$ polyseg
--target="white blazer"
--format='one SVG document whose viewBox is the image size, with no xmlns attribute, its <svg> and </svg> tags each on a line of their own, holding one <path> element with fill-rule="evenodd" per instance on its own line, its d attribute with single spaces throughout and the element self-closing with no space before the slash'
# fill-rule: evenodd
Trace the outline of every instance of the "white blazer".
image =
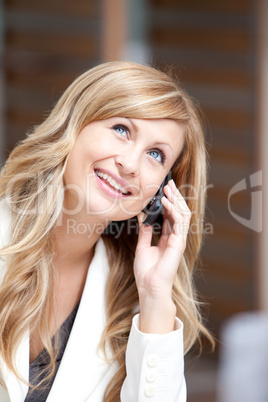
<svg viewBox="0 0 268 402">
<path fill-rule="evenodd" d="M 106 322 L 105 307 L 105 289 L 108 271 L 109 270 L 105 246 L 101 237 L 96 246 L 94 257 L 89 268 L 84 289 L 77 313 L 63 357 L 46 402 L 102 402 L 106 386 L 117 370 L 117 364 L 107 364 L 98 348 L 99 341 Z M 121 390 L 120 402 L 164 402 L 186 402 L 186 388 L 184 376 L 183 331 L 183 326 L 180 320 L 176 318 L 176 329 L 172 332 L 163 335 L 155 334 L 144 334 L 138 330 L 138 314 L 133 320 L 126 353 L 126 366 L 127 374 Z M 0 402 L 23 402 L 28 391 L 28 387 L 9 371 L 0 356 L 1 368 L 1 376 L 7 388 L 0 385 Z M 29 374 L 29 333 L 26 333 L 19 347 L 16 358 L 18 370 L 23 378 L 28 382 Z M 0 247 L 8 242 L 8 232 L 10 225 L 10 218 L 8 209 L 4 201 L 0 201 Z M 6 265 L 4 259 L 0 263 L 0 286 L 6 270 Z"/>
</svg>

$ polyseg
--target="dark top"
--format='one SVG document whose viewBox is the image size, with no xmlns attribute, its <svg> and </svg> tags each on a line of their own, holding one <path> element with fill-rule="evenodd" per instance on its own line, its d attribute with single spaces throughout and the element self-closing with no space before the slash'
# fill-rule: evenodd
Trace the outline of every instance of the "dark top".
<svg viewBox="0 0 268 402">
<path fill-rule="evenodd" d="M 24 402 L 45 402 L 51 388 L 56 375 L 71 331 L 75 318 L 78 309 L 78 305 L 71 313 L 64 322 L 60 328 L 58 333 L 59 337 L 59 348 L 58 353 L 56 359 L 56 364 L 55 371 L 52 376 L 41 385 L 40 388 L 32 390 L 30 387 Z M 30 365 L 29 374 L 29 382 L 33 385 L 37 385 L 41 380 L 45 378 L 48 372 L 48 367 L 50 362 L 50 358 L 48 352 L 44 348 L 36 358 Z M 52 342 L 54 345 L 54 336 Z"/>
</svg>

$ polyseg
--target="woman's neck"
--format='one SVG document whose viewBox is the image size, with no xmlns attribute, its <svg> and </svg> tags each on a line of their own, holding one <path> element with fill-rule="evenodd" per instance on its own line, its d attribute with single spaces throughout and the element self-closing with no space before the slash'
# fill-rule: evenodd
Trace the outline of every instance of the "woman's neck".
<svg viewBox="0 0 268 402">
<path fill-rule="evenodd" d="M 107 226 L 109 222 L 100 219 L 88 218 L 86 220 L 79 216 L 68 216 L 63 213 L 58 221 L 54 231 L 55 247 L 55 253 L 56 251 L 55 259 L 59 264 L 61 266 L 65 265 L 65 269 L 77 266 L 88 266 L 94 254 L 94 247 L 97 241 Z"/>
</svg>

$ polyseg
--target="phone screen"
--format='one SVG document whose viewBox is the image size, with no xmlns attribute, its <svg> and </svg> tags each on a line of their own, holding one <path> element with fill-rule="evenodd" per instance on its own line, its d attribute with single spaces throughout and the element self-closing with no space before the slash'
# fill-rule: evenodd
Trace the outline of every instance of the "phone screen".
<svg viewBox="0 0 268 402">
<path fill-rule="evenodd" d="M 143 211 L 147 216 L 143 223 L 144 224 L 148 226 L 153 225 L 158 217 L 161 213 L 163 206 L 161 199 L 164 195 L 164 190 L 163 192 L 164 187 L 168 182 L 171 178 L 171 172 L 169 172 L 169 173 L 165 178 L 157 192 L 150 202 L 143 210 Z"/>
</svg>

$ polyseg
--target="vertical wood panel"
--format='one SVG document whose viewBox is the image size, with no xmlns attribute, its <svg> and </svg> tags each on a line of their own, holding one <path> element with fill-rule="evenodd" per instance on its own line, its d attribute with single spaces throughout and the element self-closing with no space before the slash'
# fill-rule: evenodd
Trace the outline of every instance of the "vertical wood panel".
<svg viewBox="0 0 268 402">
<path fill-rule="evenodd" d="M 127 38 L 127 4 L 126 0 L 103 0 L 103 16 L 102 49 L 102 61 L 108 61 L 121 60 L 123 56 L 123 53 Z"/>
<path fill-rule="evenodd" d="M 256 127 L 258 131 L 258 146 L 256 154 L 256 163 L 263 172 L 263 184 L 262 188 L 263 192 L 263 209 L 258 213 L 262 214 L 263 230 L 260 236 L 258 245 L 258 252 L 259 266 L 257 288 L 259 299 L 259 308 L 264 311 L 268 312 L 268 246 L 268 216 L 266 207 L 268 198 L 268 161 L 267 157 L 268 147 L 268 116 L 267 112 L 268 98 L 268 27 L 267 23 L 268 17 L 268 2 L 265 0 L 258 0 L 258 16 L 259 20 L 258 29 L 258 84 L 258 109 L 259 125 Z"/>
</svg>

